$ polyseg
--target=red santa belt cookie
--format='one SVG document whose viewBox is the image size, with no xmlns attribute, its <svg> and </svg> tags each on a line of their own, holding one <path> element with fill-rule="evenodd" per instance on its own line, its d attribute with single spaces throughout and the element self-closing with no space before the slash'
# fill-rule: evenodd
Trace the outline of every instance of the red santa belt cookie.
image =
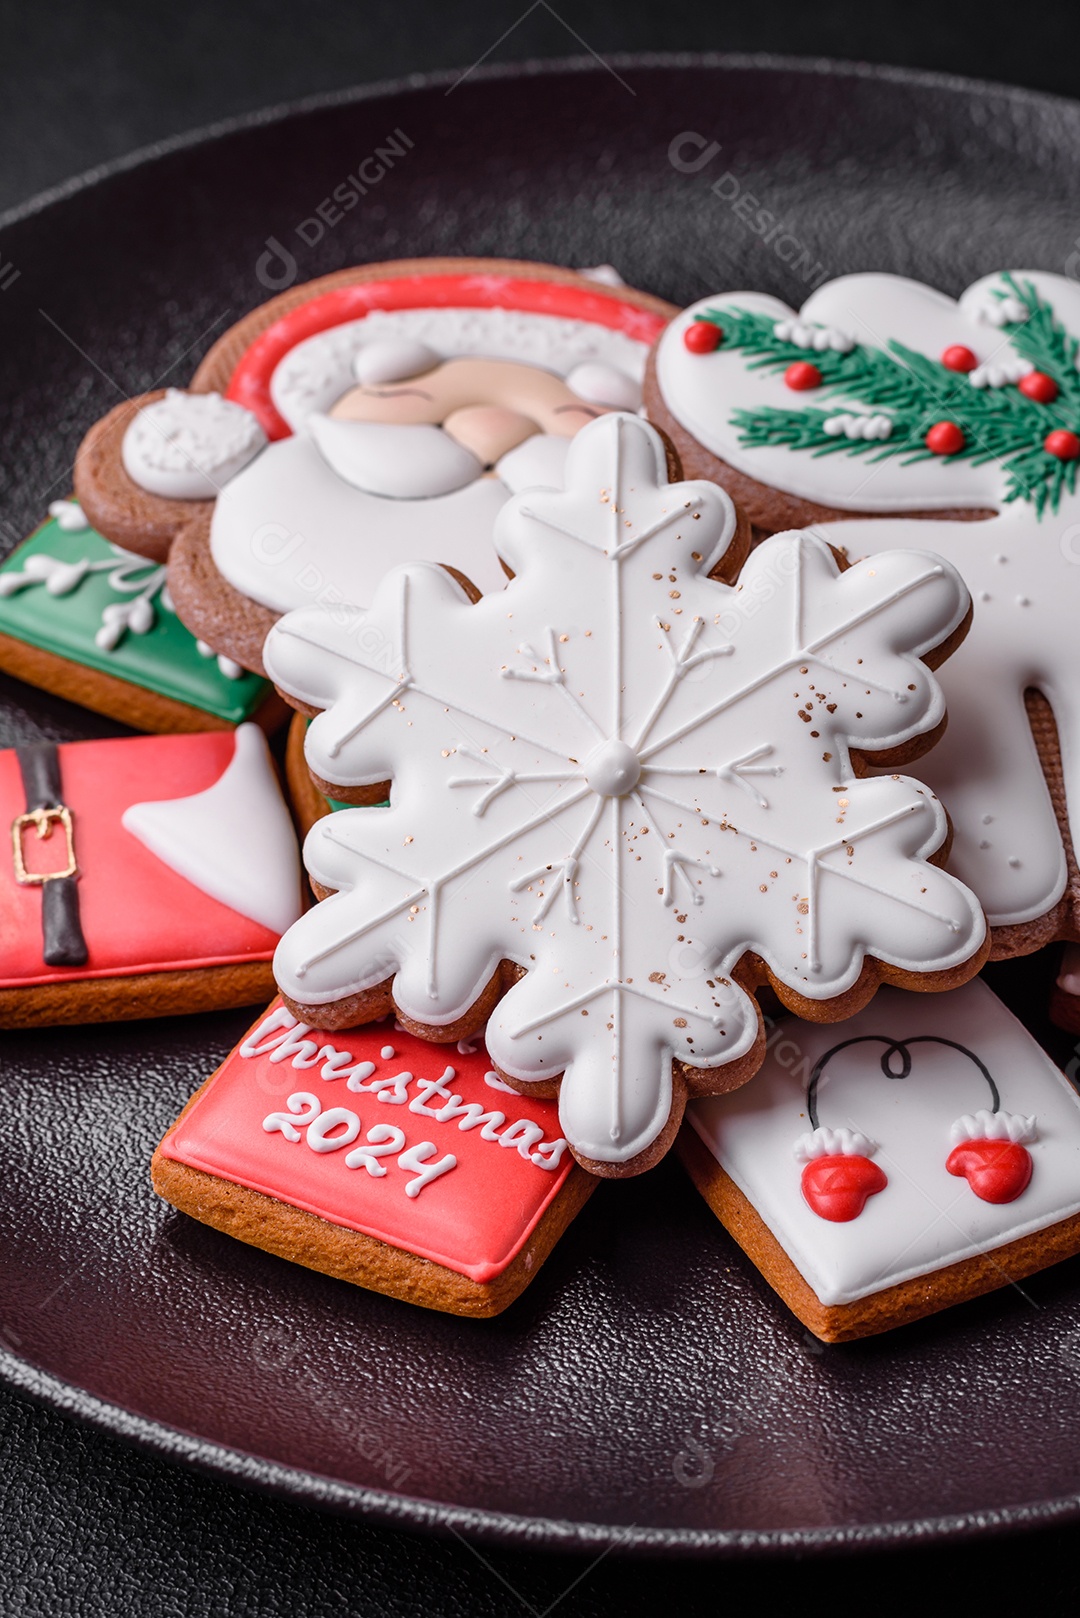
<svg viewBox="0 0 1080 1618">
<path fill-rule="evenodd" d="M 983 982 L 977 981 L 942 996 L 915 996 L 890 988 L 842 1028 L 823 1028 L 788 1018 L 773 1029 L 765 1063 L 753 1084 L 733 1095 L 693 1104 L 678 1151 L 710 1206 L 800 1320 L 824 1341 L 844 1341 L 880 1332 L 1009 1284 L 1080 1250 L 1080 1099 L 1065 1077 Z"/>
<path fill-rule="evenodd" d="M 471 1316 L 494 1316 L 526 1287 L 596 1183 L 572 1163 L 553 1103 L 520 1097 L 495 1075 L 482 1043 L 435 1047 L 388 1023 L 327 1037 L 298 1020 L 278 1001 L 202 1087 L 160 1144 L 153 1161 L 154 1188 L 174 1206 L 244 1241 L 317 1270 L 428 1307 Z"/>
<path fill-rule="evenodd" d="M 1075 861 L 1080 662 L 1075 626 L 1080 608 L 1080 377 L 1080 285 L 1062 276 L 1022 272 L 986 276 L 956 301 L 894 275 L 853 275 L 818 289 L 798 315 L 772 297 L 746 293 L 706 298 L 678 317 L 658 343 L 646 392 L 650 416 L 673 434 L 690 470 L 725 484 L 767 531 L 808 524 L 851 557 L 871 556 L 897 544 L 925 545 L 953 563 L 971 590 L 975 611 L 972 633 L 941 675 L 950 717 L 948 735 L 921 766 L 926 779 L 947 805 L 955 831 L 949 867 L 979 896 L 993 929 L 995 956 L 1023 955 L 1057 938 L 1080 939 L 1080 884 Z"/>
<path fill-rule="evenodd" d="M 0 869 L 0 1027 L 98 1021 L 245 1004 L 273 979 L 270 964 L 276 942 L 302 910 L 299 858 L 292 824 L 261 730 L 247 723 L 233 732 L 23 745 L 0 753 L 0 811 L 10 829 L 9 859 Z"/>
<path fill-rule="evenodd" d="M 506 580 L 490 541 L 495 514 L 518 488 L 560 485 L 567 445 L 581 424 L 612 408 L 637 408 L 648 347 L 675 310 L 655 298 L 550 266 L 489 260 L 431 260 L 363 266 L 290 290 L 244 318 L 215 345 L 187 391 L 174 389 L 125 403 L 91 429 L 76 460 L 76 491 L 93 523 L 110 541 L 169 564 L 169 584 L 181 617 L 202 640 L 259 673 L 264 634 L 279 613 L 308 604 L 368 603 L 388 561 L 433 560 L 462 571 L 482 590 L 499 589 Z"/>
<path fill-rule="evenodd" d="M 560 1095 L 561 1128 L 577 1158 L 598 1174 L 638 1173 L 667 1149 L 687 1098 L 739 1085 L 760 1064 L 764 1038 L 753 990 L 768 981 L 790 1007 L 829 1021 L 855 1012 L 883 979 L 940 988 L 967 979 L 985 955 L 985 919 L 969 891 L 935 865 L 948 833 L 944 809 L 923 785 L 897 772 L 862 779 L 864 754 L 900 765 L 941 728 L 945 707 L 929 667 L 964 633 L 969 599 L 954 569 L 926 552 L 892 552 L 847 571 L 814 535 L 781 535 L 748 557 L 730 499 L 713 484 L 671 482 L 661 437 L 635 415 L 610 414 L 582 429 L 569 450 L 565 490 L 520 493 L 501 511 L 494 540 L 513 578 L 504 591 L 479 598 L 438 566 L 396 568 L 381 581 L 369 611 L 290 613 L 271 632 L 264 655 L 274 683 L 313 718 L 304 744 L 309 767 L 335 798 L 363 803 L 391 786 L 388 807 L 345 810 L 318 820 L 305 839 L 305 863 L 323 900 L 287 933 L 275 956 L 275 975 L 291 1011 L 318 1027 L 348 1026 L 395 1009 L 404 1023 L 429 1039 L 455 1039 L 486 1023 L 492 1065 L 523 1092 Z"/>
</svg>

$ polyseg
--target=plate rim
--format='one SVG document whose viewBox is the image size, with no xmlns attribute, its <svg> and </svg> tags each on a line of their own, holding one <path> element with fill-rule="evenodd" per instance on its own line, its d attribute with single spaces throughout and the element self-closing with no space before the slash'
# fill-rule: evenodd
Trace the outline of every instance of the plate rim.
<svg viewBox="0 0 1080 1618">
<path fill-rule="evenodd" d="M 429 1532 L 516 1551 L 700 1560 L 797 1560 L 809 1553 L 839 1555 L 894 1551 L 934 1544 L 980 1542 L 1003 1532 L 1024 1533 L 1066 1526 L 1080 1520 L 1080 1493 L 1000 1508 L 986 1508 L 942 1516 L 836 1526 L 765 1530 L 665 1528 L 607 1524 L 501 1512 L 487 1508 L 462 1506 L 353 1484 L 213 1441 L 105 1400 L 34 1365 L 0 1344 L 0 1383 L 48 1409 L 173 1465 L 184 1465 L 231 1485 L 390 1529 Z"/>
<path fill-rule="evenodd" d="M 537 58 L 404 75 L 285 101 L 208 123 L 147 143 L 65 179 L 0 212 L 0 232 L 16 226 L 92 187 L 172 155 L 293 118 L 377 99 L 457 85 L 468 79 L 478 82 L 602 71 L 612 66 L 629 71 L 644 69 L 715 69 L 738 72 L 764 71 L 809 76 L 875 80 L 984 97 L 989 93 L 1017 102 L 1058 107 L 1080 114 L 1080 99 L 1053 92 L 934 69 L 910 68 L 860 60 L 768 52 L 629 52 Z"/>
<path fill-rule="evenodd" d="M 1005 1507 L 980 1508 L 961 1513 L 824 1527 L 769 1529 L 710 1529 L 641 1527 L 531 1516 L 437 1501 L 354 1484 L 210 1440 L 103 1398 L 32 1363 L 0 1340 L 0 1383 L 35 1403 L 169 1463 L 183 1465 L 236 1486 L 393 1529 L 431 1532 L 521 1551 L 729 1560 L 796 1559 L 809 1553 L 839 1555 L 978 1541 L 1004 1532 L 1023 1533 L 1080 1522 L 1080 1491 Z M 935 70 L 771 52 L 683 52 L 615 53 L 525 60 L 405 75 L 273 104 L 157 140 L 68 178 L 0 212 L 0 232 L 16 227 L 102 183 L 182 152 L 309 114 L 461 83 L 598 72 L 604 69 L 753 71 L 881 81 L 981 98 L 988 96 L 1080 114 L 1080 100 L 1057 93 Z"/>
</svg>

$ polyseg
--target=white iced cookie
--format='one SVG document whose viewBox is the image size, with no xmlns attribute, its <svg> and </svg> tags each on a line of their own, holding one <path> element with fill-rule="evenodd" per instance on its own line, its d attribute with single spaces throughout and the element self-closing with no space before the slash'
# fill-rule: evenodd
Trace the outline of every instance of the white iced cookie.
<svg viewBox="0 0 1080 1618">
<path fill-rule="evenodd" d="M 389 809 L 344 811 L 318 823 L 304 848 L 309 872 L 333 893 L 285 935 L 274 968 L 283 991 L 310 1022 L 392 977 L 394 1002 L 405 1017 L 430 1028 L 466 1019 L 503 960 L 527 969 L 491 1013 L 487 1046 L 500 1071 L 519 1083 L 559 1077 L 561 1126 L 579 1157 L 618 1173 L 648 1154 L 681 1107 L 689 1071 L 703 1090 L 726 1088 L 758 1058 L 759 1011 L 731 974 L 749 949 L 762 958 L 778 988 L 825 1003 L 854 988 L 870 955 L 908 974 L 963 969 L 983 944 L 984 918 L 970 893 L 927 860 L 946 837 L 946 817 L 931 793 L 903 775 L 857 779 L 849 750 L 894 748 L 938 726 L 944 711 L 939 686 L 921 659 L 964 621 L 969 601 L 956 572 L 931 554 L 898 551 L 842 573 L 829 549 L 812 535 L 780 535 L 751 555 L 736 586 L 710 578 L 737 531 L 731 501 L 711 483 L 667 484 L 663 441 L 637 417 L 615 413 L 583 427 L 568 449 L 565 491 L 535 489 L 512 498 L 496 522 L 495 547 L 515 576 L 506 589 L 473 605 L 447 572 L 432 566 L 399 567 L 381 580 L 368 612 L 292 612 L 270 632 L 264 658 L 274 682 L 319 715 L 308 729 L 307 760 L 317 777 L 353 789 L 393 779 Z"/>
</svg>

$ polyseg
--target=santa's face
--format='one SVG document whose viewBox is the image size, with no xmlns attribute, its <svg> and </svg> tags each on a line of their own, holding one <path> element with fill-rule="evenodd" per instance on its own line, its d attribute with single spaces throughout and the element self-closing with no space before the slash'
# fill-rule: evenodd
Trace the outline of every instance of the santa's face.
<svg viewBox="0 0 1080 1618">
<path fill-rule="evenodd" d="M 545 434 L 567 439 L 609 407 L 585 402 L 561 379 L 534 366 L 507 361 L 479 359 L 451 359 L 421 374 L 393 383 L 358 385 L 347 392 L 328 413 L 335 420 L 408 426 L 437 426 L 475 457 L 481 469 L 492 468 L 499 459 L 534 435 Z"/>
<path fill-rule="evenodd" d="M 155 492 L 175 498 L 215 498 L 209 545 L 217 569 L 238 592 L 279 613 L 314 600 L 366 604 L 386 568 L 396 562 L 443 561 L 470 578 L 483 593 L 506 583 L 494 540 L 497 515 L 510 496 L 525 488 L 562 486 L 568 444 L 583 425 L 611 409 L 636 409 L 641 391 L 630 375 L 592 357 L 574 366 L 564 378 L 551 369 L 513 359 L 442 356 L 415 340 L 400 338 L 366 343 L 350 362 L 353 383 L 343 376 L 339 393 L 296 415 L 291 436 L 268 443 L 242 407 L 210 395 L 174 394 L 147 409 L 124 441 L 128 474 Z M 152 465 L 172 456 L 178 467 Z"/>
</svg>

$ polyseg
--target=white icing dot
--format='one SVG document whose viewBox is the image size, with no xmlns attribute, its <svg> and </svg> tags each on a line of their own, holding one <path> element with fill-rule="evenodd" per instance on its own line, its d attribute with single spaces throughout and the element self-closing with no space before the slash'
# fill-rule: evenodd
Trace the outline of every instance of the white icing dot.
<svg viewBox="0 0 1080 1618">
<path fill-rule="evenodd" d="M 380 1055 L 383 1060 L 390 1060 L 394 1058 L 396 1054 L 395 1048 L 389 1044 L 381 1048 Z"/>
<path fill-rule="evenodd" d="M 1016 598 L 1018 606 L 1025 607 L 1030 605 L 1030 598 L 1026 596 L 1019 596 Z"/>
<path fill-rule="evenodd" d="M 1019 858 L 1015 856 L 1011 856 L 1008 860 L 1009 867 L 1016 868 L 1020 866 L 1021 862 Z"/>
<path fill-rule="evenodd" d="M 611 740 L 598 746 L 586 761 L 585 775 L 590 788 L 600 796 L 611 798 L 624 796 L 636 786 L 641 774 L 641 764 L 637 756 L 628 744 L 620 740 Z"/>
</svg>

